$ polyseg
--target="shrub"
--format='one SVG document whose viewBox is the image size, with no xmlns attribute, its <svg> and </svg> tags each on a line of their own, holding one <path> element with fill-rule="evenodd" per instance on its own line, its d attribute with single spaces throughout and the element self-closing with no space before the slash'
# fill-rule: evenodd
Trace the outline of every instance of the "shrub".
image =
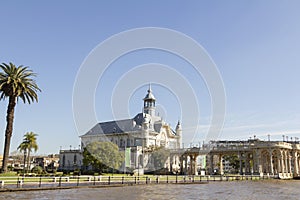
<svg viewBox="0 0 300 200">
<path fill-rule="evenodd" d="M 32 172 L 38 174 L 42 174 L 43 172 L 43 168 L 40 166 L 35 166 L 32 170 Z"/>
</svg>

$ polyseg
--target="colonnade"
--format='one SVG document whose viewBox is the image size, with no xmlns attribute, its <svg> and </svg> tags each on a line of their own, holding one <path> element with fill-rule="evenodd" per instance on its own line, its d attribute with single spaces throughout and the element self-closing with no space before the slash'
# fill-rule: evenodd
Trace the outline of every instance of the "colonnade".
<svg viewBox="0 0 300 200">
<path fill-rule="evenodd" d="M 291 174 L 298 177 L 299 173 L 300 160 L 299 158 L 300 152 L 296 150 L 276 149 L 265 150 L 263 149 L 259 149 L 255 151 L 257 157 L 257 161 L 256 170 L 259 174 L 265 173 L 273 175 L 276 174 Z"/>
<path fill-rule="evenodd" d="M 285 177 L 298 176 L 300 175 L 300 144 L 292 144 L 284 142 L 268 142 L 260 141 L 255 143 L 233 148 L 234 147 L 219 147 L 213 148 L 208 151 L 205 151 L 198 148 L 189 149 L 181 153 L 180 155 L 175 153 L 171 157 L 170 169 L 174 163 L 174 157 L 179 163 L 179 167 L 178 171 L 183 174 L 197 175 L 197 157 L 200 155 L 206 155 L 206 172 L 213 175 L 217 168 L 219 174 L 224 174 L 223 157 L 226 155 L 236 155 L 239 160 L 239 174 L 256 174 L 263 175 L 261 174 L 277 175 Z"/>
</svg>

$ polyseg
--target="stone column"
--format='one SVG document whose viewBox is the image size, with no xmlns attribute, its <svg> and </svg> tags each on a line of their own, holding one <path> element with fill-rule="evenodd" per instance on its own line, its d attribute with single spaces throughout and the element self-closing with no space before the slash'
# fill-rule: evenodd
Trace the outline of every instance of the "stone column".
<svg viewBox="0 0 300 200">
<path fill-rule="evenodd" d="M 285 159 L 285 172 L 288 173 L 289 173 L 288 159 L 287 155 L 287 151 L 284 151 Z"/>
<path fill-rule="evenodd" d="M 184 157 L 182 154 L 180 157 L 180 173 L 183 174 L 184 172 L 184 168 L 183 163 Z"/>
<path fill-rule="evenodd" d="M 243 153 L 239 152 L 239 157 L 240 171 L 239 169 L 241 176 L 243 173 L 242 161 L 243 157 L 242 159 L 242 154 Z"/>
<path fill-rule="evenodd" d="M 272 176 L 274 174 L 273 163 L 273 159 L 272 152 L 274 151 L 270 150 L 269 152 L 270 158 L 269 163 L 270 161 L 270 171 L 269 171 Z"/>
<path fill-rule="evenodd" d="M 289 151 L 287 151 L 288 155 L 289 169 L 289 173 L 292 173 L 292 156 L 291 156 Z"/>
<path fill-rule="evenodd" d="M 281 163 L 280 159 L 281 159 L 280 151 L 276 151 L 277 157 L 277 161 L 276 159 L 277 165 L 277 173 L 278 175 L 281 171 Z"/>
<path fill-rule="evenodd" d="M 187 167 L 188 169 L 187 165 L 188 161 L 187 163 L 188 157 L 186 154 L 185 159 L 185 168 L 184 173 L 186 176 L 187 172 Z"/>
<path fill-rule="evenodd" d="M 298 160 L 297 158 L 298 166 L 298 173 L 300 173 L 300 156 L 298 151 Z"/>
<path fill-rule="evenodd" d="M 219 154 L 219 163 L 220 167 L 219 170 L 221 175 L 225 174 L 224 173 L 223 168 L 222 155 L 223 154 Z"/>
<path fill-rule="evenodd" d="M 248 172 L 249 174 L 253 174 L 254 170 L 253 167 L 254 169 L 254 158 L 253 151 L 252 153 L 248 153 L 248 159 L 247 163 L 248 167 Z"/>
<path fill-rule="evenodd" d="M 194 168 L 193 170 L 194 164 L 194 162 L 193 155 L 188 156 L 190 157 L 190 162 L 189 173 L 187 174 L 192 175 L 193 175 L 193 172 Z"/>
<path fill-rule="evenodd" d="M 299 171 L 298 166 L 298 155 L 296 151 L 294 153 L 294 176 L 298 176 Z"/>
<path fill-rule="evenodd" d="M 297 159 L 298 165 L 298 174 L 300 171 L 300 161 L 299 152 L 298 155 Z"/>
<path fill-rule="evenodd" d="M 281 150 L 280 155 L 281 169 L 281 173 L 285 173 L 285 169 L 284 156 L 284 152 L 282 151 Z"/>
<path fill-rule="evenodd" d="M 197 175 L 198 175 L 198 173 L 197 166 L 198 168 L 197 163 L 197 155 L 194 155 L 194 174 Z"/>
<path fill-rule="evenodd" d="M 257 160 L 258 166 L 257 164 L 258 170 L 259 175 L 262 175 L 263 171 L 262 167 L 262 163 L 261 158 L 262 160 L 261 156 L 262 158 L 261 153 L 261 151 L 257 151 Z"/>
<path fill-rule="evenodd" d="M 213 154 L 210 154 L 210 173 L 209 171 L 210 175 L 212 175 L 214 171 L 213 158 Z"/>
<path fill-rule="evenodd" d="M 257 150 L 254 150 L 253 153 L 253 159 L 252 157 L 253 161 L 253 172 L 255 173 L 259 173 L 258 170 L 258 161 Z"/>
<path fill-rule="evenodd" d="M 250 168 L 251 168 L 250 164 L 250 160 L 249 155 L 251 154 L 247 153 L 246 155 L 245 162 L 245 172 L 246 174 L 250 174 L 251 170 Z"/>
</svg>

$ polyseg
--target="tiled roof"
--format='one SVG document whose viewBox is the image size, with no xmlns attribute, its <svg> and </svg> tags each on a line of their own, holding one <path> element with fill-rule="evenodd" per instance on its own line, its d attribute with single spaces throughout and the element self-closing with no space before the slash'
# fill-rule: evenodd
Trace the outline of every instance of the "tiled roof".
<svg viewBox="0 0 300 200">
<path fill-rule="evenodd" d="M 139 113 L 132 119 L 119 120 L 106 122 L 99 123 L 95 125 L 92 129 L 85 134 L 86 135 L 109 134 L 116 133 L 120 133 L 131 132 L 136 131 L 141 129 L 141 127 L 143 120 L 143 114 L 141 113 Z"/>
<path fill-rule="evenodd" d="M 112 134 L 116 133 L 117 134 L 124 133 L 128 133 L 138 131 L 140 131 L 143 123 L 144 118 L 143 113 L 139 113 L 132 119 L 117 120 L 115 121 L 102 122 L 97 124 L 90 130 L 85 134 L 82 136 L 88 136 L 102 134 Z M 160 133 L 162 127 L 162 123 L 160 120 L 153 118 L 150 120 L 154 120 L 154 127 L 153 127 L 155 132 Z M 175 131 L 171 129 L 173 135 L 177 135 Z"/>
</svg>

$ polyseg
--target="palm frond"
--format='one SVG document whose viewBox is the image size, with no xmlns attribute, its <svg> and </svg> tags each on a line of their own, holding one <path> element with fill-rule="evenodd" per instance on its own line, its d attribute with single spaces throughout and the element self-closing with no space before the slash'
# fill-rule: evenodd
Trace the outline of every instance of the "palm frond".
<svg viewBox="0 0 300 200">
<path fill-rule="evenodd" d="M 32 78 L 36 77 L 36 73 L 33 73 L 33 71 L 22 65 L 17 67 L 12 63 L 6 64 L 7 63 L 3 63 L 0 65 L 0 69 L 2 69 L 2 72 L 0 72 L 0 100 L 9 97 L 16 97 L 17 99 L 20 97 L 24 103 L 30 103 L 35 101 L 37 102 L 38 101 L 38 97 L 37 92 L 41 92 L 41 90 L 37 85 L 34 79 Z"/>
</svg>

